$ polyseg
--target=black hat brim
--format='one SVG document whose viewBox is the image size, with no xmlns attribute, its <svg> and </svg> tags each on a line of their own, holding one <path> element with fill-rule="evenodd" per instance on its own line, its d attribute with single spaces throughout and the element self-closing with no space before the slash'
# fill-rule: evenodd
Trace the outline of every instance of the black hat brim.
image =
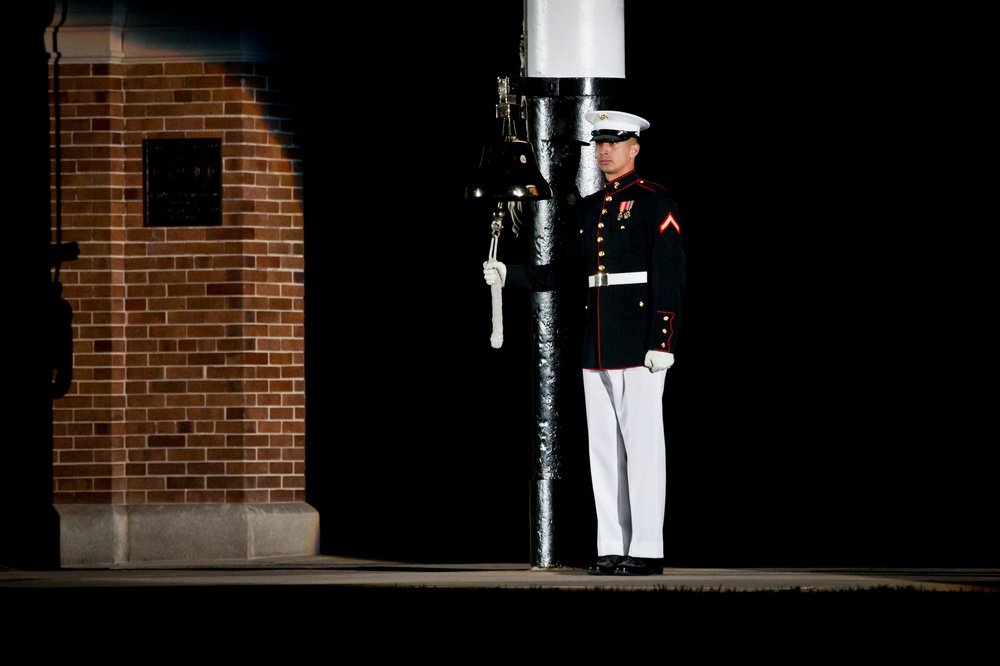
<svg viewBox="0 0 1000 666">
<path fill-rule="evenodd" d="M 609 130 L 593 130 L 591 142 L 611 142 L 615 143 L 624 141 L 630 138 L 634 138 L 639 139 L 637 132 Z"/>
</svg>

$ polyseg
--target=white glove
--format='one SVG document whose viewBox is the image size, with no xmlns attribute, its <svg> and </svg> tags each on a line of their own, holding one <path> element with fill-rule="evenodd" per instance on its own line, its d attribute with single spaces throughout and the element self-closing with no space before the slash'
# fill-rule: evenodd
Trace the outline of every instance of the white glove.
<svg viewBox="0 0 1000 666">
<path fill-rule="evenodd" d="M 655 350 L 648 350 L 645 356 L 644 366 L 650 369 L 651 372 L 655 372 L 664 371 L 670 368 L 674 362 L 674 355 L 669 352 L 663 352 Z"/>
<path fill-rule="evenodd" d="M 490 260 L 483 263 L 485 283 L 491 286 L 498 284 L 503 287 L 505 282 L 507 269 L 504 263 L 494 260 Z"/>
</svg>

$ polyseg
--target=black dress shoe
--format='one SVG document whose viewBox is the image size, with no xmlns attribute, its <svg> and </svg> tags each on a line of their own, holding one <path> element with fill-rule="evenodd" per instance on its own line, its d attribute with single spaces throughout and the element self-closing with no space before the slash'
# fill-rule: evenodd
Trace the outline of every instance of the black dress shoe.
<svg viewBox="0 0 1000 666">
<path fill-rule="evenodd" d="M 601 557 L 592 565 L 587 569 L 587 573 L 593 575 L 610 575 L 615 574 L 619 565 L 625 558 L 620 555 L 609 555 Z"/>
<path fill-rule="evenodd" d="M 661 575 L 663 572 L 663 567 L 659 560 L 635 557 L 628 556 L 621 560 L 614 572 L 619 575 L 636 576 Z"/>
</svg>

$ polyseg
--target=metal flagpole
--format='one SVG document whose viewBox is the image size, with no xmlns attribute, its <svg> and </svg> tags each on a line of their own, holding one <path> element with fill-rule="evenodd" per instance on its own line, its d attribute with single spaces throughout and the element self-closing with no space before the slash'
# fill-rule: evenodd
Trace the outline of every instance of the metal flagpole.
<svg viewBox="0 0 1000 666">
<path fill-rule="evenodd" d="M 537 203 L 531 234 L 531 259 L 536 265 L 551 262 L 556 249 L 575 231 L 575 203 L 601 186 L 602 175 L 595 162 L 589 140 L 589 127 L 583 128 L 585 112 L 614 106 L 616 97 L 624 92 L 624 3 L 620 0 L 526 0 L 522 60 L 529 141 L 533 144 L 543 176 L 553 186 L 554 198 Z M 587 449 L 579 350 L 574 348 L 580 329 L 572 304 L 560 301 L 558 292 L 532 293 L 533 336 L 532 363 L 534 383 L 533 412 L 535 423 L 533 473 L 531 492 L 531 565 L 536 568 L 552 568 L 573 564 L 567 561 L 574 556 L 587 559 L 596 542 L 593 530 L 572 528 L 594 512 L 587 464 L 581 461 L 578 474 L 573 474 L 571 460 L 586 460 Z"/>
</svg>

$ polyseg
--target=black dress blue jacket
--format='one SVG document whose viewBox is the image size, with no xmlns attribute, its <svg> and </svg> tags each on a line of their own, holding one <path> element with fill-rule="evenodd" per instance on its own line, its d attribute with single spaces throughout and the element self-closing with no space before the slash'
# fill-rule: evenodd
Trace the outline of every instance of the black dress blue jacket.
<svg viewBox="0 0 1000 666">
<path fill-rule="evenodd" d="M 681 321 L 681 307 L 686 277 L 685 257 L 678 210 L 674 200 L 661 185 L 641 179 L 634 170 L 619 178 L 605 183 L 604 188 L 584 198 L 578 208 L 578 238 L 549 265 L 508 265 L 504 288 L 546 291 L 571 287 L 586 289 L 586 307 L 582 345 L 582 368 L 587 369 L 618 369 L 642 366 L 648 350 L 675 352 Z M 592 275 L 647 272 L 645 282 L 591 287 Z"/>
</svg>

